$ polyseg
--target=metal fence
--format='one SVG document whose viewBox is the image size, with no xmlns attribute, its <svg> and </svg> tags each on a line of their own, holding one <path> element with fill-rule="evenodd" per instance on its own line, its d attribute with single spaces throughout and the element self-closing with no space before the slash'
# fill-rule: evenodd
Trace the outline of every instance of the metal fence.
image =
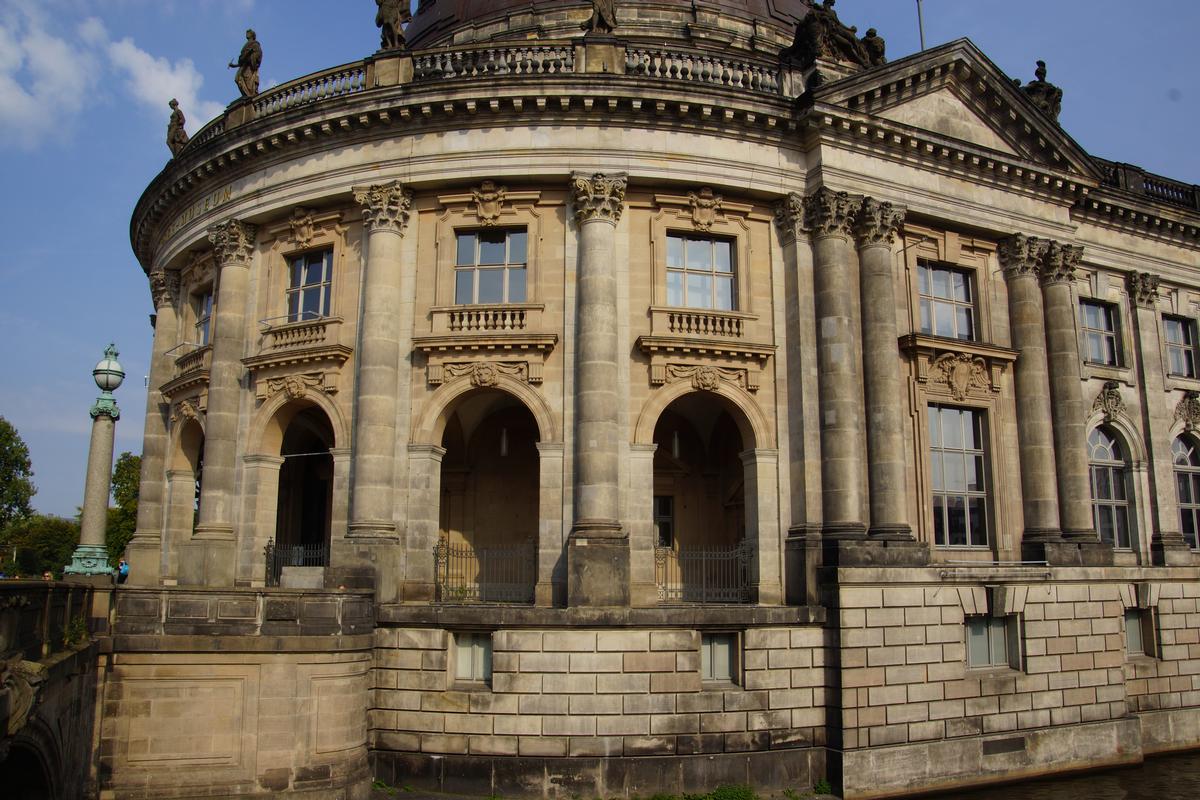
<svg viewBox="0 0 1200 800">
<path fill-rule="evenodd" d="M 536 581 L 536 548 L 532 539 L 510 547 L 496 547 L 476 548 L 468 544 L 451 544 L 443 537 L 435 547 L 435 563 L 438 601 L 444 603 L 516 603 L 531 604 L 534 600 L 534 588 Z"/>
<path fill-rule="evenodd" d="M 669 548 L 655 548 L 655 573 L 659 601 L 666 603 L 745 603 L 750 601 L 750 573 L 751 547 L 744 541 L 737 545 L 722 547 L 681 547 L 677 550 Z"/>
<path fill-rule="evenodd" d="M 285 566 L 306 567 L 323 567 L 328 565 L 329 555 L 329 545 L 326 543 L 314 545 L 276 545 L 272 538 L 264 548 L 266 568 L 266 586 L 279 586 L 282 570 Z"/>
</svg>

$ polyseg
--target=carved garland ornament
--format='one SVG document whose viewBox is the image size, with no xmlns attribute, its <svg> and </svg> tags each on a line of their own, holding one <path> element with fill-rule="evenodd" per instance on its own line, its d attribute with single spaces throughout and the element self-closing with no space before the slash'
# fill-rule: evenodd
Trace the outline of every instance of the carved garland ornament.
<svg viewBox="0 0 1200 800">
<path fill-rule="evenodd" d="M 528 365 L 524 362 L 483 362 L 449 363 L 442 365 L 442 373 L 443 379 L 457 378 L 465 375 L 469 376 L 472 386 L 479 388 L 486 388 L 495 386 L 500 376 L 507 376 L 526 383 L 529 379 Z"/>
<path fill-rule="evenodd" d="M 175 406 L 174 412 L 171 418 L 173 423 L 178 423 L 187 420 L 199 420 L 202 414 L 196 403 L 191 400 L 183 400 Z"/>
<path fill-rule="evenodd" d="M 370 231 L 390 230 L 402 234 L 410 214 L 413 193 L 397 180 L 387 184 L 378 184 L 354 190 L 354 200 L 363 207 L 364 221 Z"/>
<path fill-rule="evenodd" d="M 476 215 L 480 224 L 486 227 L 494 226 L 503 210 L 504 201 L 507 194 L 507 186 L 498 186 L 492 181 L 488 180 L 483 182 L 478 188 L 472 189 L 472 196 L 476 206 Z"/>
<path fill-rule="evenodd" d="M 278 378 L 268 378 L 267 383 L 267 398 L 282 392 L 291 400 L 296 400 L 304 397 L 310 388 L 324 391 L 324 379 L 322 373 L 310 373 L 301 375 L 290 375 Z"/>
<path fill-rule="evenodd" d="M 933 384 L 943 383 L 956 401 L 963 401 L 973 389 L 987 390 L 991 385 L 987 367 L 983 359 L 966 353 L 947 353 L 936 358 L 929 366 L 928 381 Z"/>
<path fill-rule="evenodd" d="M 1192 391 L 1187 391 L 1177 405 L 1174 414 L 1175 420 L 1182 422 L 1188 431 L 1194 431 L 1200 427 L 1200 392 Z"/>
<path fill-rule="evenodd" d="M 699 391 L 717 392 L 723 382 L 731 383 L 743 388 L 746 388 L 746 378 L 744 370 L 732 369 L 705 365 L 701 366 L 677 364 L 668 364 L 665 369 L 667 382 L 673 382 L 683 380 L 690 380 L 693 388 Z"/>
<path fill-rule="evenodd" d="M 1101 412 L 1105 422 L 1111 422 L 1119 416 L 1127 416 L 1127 411 L 1119 389 L 1119 383 L 1115 381 L 1107 381 L 1096 397 L 1092 409 L 1093 413 Z"/>
<path fill-rule="evenodd" d="M 715 195 L 710 187 L 703 187 L 698 194 L 694 192 L 688 194 L 688 198 L 692 211 L 692 221 L 696 229 L 702 231 L 710 231 L 722 206 L 723 196 Z"/>
<path fill-rule="evenodd" d="M 616 224 L 619 220 L 622 213 L 627 181 L 624 173 L 603 174 L 597 173 L 590 175 L 582 173 L 573 173 L 571 180 L 571 189 L 576 218 L 579 224 L 592 220 L 600 219 Z"/>
</svg>

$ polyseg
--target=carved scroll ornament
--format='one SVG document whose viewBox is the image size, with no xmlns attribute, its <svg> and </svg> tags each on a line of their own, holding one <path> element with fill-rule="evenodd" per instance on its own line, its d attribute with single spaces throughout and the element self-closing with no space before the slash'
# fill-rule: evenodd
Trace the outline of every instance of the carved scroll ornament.
<svg viewBox="0 0 1200 800">
<path fill-rule="evenodd" d="M 320 373 L 309 373 L 301 375 L 290 375 L 278 378 L 268 378 L 267 383 L 267 398 L 271 397 L 282 392 L 291 400 L 296 400 L 304 397 L 309 389 L 324 390 L 324 376 Z"/>
<path fill-rule="evenodd" d="M 481 225 L 486 226 L 491 226 L 495 225 L 503 209 L 504 202 L 507 192 L 507 186 L 498 186 L 492 181 L 488 180 L 483 182 L 478 188 L 472 189 L 472 196 L 476 206 L 476 215 Z"/>
<path fill-rule="evenodd" d="M 1128 275 L 1127 284 L 1130 295 L 1138 306 L 1154 306 L 1160 297 L 1158 292 L 1160 280 L 1158 276 L 1144 272 L 1133 272 Z"/>
<path fill-rule="evenodd" d="M 443 365 L 442 370 L 443 379 L 448 379 L 464 376 L 469 376 L 471 384 L 477 388 L 486 388 L 495 386 L 502 375 L 521 381 L 528 381 L 529 377 L 528 366 L 525 362 L 498 362 L 482 361 L 480 362 L 450 363 Z"/>
<path fill-rule="evenodd" d="M 989 389 L 991 385 L 988 369 L 983 359 L 966 353 L 947 353 L 936 358 L 930 365 L 928 375 L 928 382 L 932 384 L 943 383 L 956 401 L 962 401 L 975 389 L 984 390 Z"/>
<path fill-rule="evenodd" d="M 703 187 L 698 194 L 694 192 L 688 194 L 688 198 L 692 211 L 692 221 L 696 229 L 702 231 L 709 231 L 716 220 L 717 215 L 721 210 L 723 199 L 721 195 L 715 195 L 710 187 Z"/>
<path fill-rule="evenodd" d="M 681 380 L 690 380 L 693 388 L 699 391 L 717 392 L 724 381 L 744 388 L 746 387 L 746 378 L 744 370 L 724 368 L 705 365 L 701 366 L 677 364 L 667 364 L 665 368 L 667 382 L 673 382 Z"/>
<path fill-rule="evenodd" d="M 582 173 L 573 173 L 571 180 L 571 190 L 577 222 L 582 223 L 592 220 L 601 219 L 617 224 L 622 213 L 627 182 L 624 173 L 603 174 L 597 173 L 590 175 Z"/>
<path fill-rule="evenodd" d="M 1187 430 L 1194 431 L 1200 427 L 1200 392 L 1192 391 L 1187 391 L 1177 405 L 1174 414 L 1175 420 L 1182 422 Z"/>
<path fill-rule="evenodd" d="M 897 232 L 904 222 L 905 212 L 904 208 L 898 208 L 887 202 L 882 202 L 867 196 L 862 200 L 856 225 L 856 231 L 860 245 L 865 246 L 879 245 L 891 246 Z"/>
<path fill-rule="evenodd" d="M 853 233 L 854 222 L 860 207 L 861 201 L 845 192 L 838 192 L 822 187 L 812 194 L 804 198 L 805 216 L 805 227 L 815 236 L 840 236 L 847 237 Z"/>
<path fill-rule="evenodd" d="M 171 418 L 173 423 L 178 423 L 189 420 L 199 420 L 203 415 L 198 406 L 193 400 L 183 400 L 175 406 L 174 411 Z"/>
<path fill-rule="evenodd" d="M 1096 397 L 1092 409 L 1093 413 L 1100 412 L 1106 422 L 1111 422 L 1118 417 L 1127 415 L 1127 410 L 1121 395 L 1118 381 L 1107 381 Z"/>
<path fill-rule="evenodd" d="M 397 180 L 387 184 L 378 184 L 356 189 L 354 193 L 354 200 L 363 207 L 364 221 L 370 231 L 390 230 L 402 234 L 409 218 L 413 194 Z"/>
<path fill-rule="evenodd" d="M 221 266 L 247 263 L 254 248 L 257 226 L 233 218 L 225 222 L 212 226 L 207 233 L 212 244 L 215 261 Z"/>
</svg>

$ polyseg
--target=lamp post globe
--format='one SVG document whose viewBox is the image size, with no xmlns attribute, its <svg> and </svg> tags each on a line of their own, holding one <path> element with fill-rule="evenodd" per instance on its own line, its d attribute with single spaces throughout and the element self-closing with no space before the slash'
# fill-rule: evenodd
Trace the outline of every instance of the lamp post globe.
<svg viewBox="0 0 1200 800">
<path fill-rule="evenodd" d="M 104 349 L 104 356 L 97 364 L 92 373 L 97 386 L 104 392 L 109 393 L 116 390 L 122 383 L 125 376 L 123 369 L 117 359 L 119 354 L 113 343 Z"/>
</svg>

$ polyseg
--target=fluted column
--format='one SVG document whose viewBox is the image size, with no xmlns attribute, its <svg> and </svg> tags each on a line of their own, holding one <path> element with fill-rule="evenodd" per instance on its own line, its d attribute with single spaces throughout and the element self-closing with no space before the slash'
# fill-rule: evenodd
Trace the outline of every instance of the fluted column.
<svg viewBox="0 0 1200 800">
<path fill-rule="evenodd" d="M 1087 410 L 1083 400 L 1077 326 L 1077 306 L 1071 287 L 1083 248 L 1050 241 L 1043 258 L 1041 274 L 1053 419 L 1055 452 L 1059 498 L 1060 521 L 1064 536 L 1069 538 L 1096 539 L 1092 514 L 1086 426 Z"/>
<path fill-rule="evenodd" d="M 850 238 L 860 202 L 845 193 L 822 188 L 805 199 L 805 223 L 811 237 L 814 259 L 814 297 L 816 306 L 824 536 L 835 538 L 864 534 L 861 470 L 864 451 L 863 408 L 859 392 L 861 364 L 857 355 L 859 334 L 853 315 L 853 255 Z"/>
<path fill-rule="evenodd" d="M 1018 352 L 1015 368 L 1016 413 L 1024 522 L 1023 541 L 1030 543 L 1060 538 L 1057 484 L 1042 299 L 1037 276 L 1046 242 L 1035 238 L 1016 234 L 1000 242 L 998 255 L 1008 286 L 1010 327 L 1013 346 Z"/>
<path fill-rule="evenodd" d="M 199 513 L 193 541 L 207 542 L 201 562 L 196 552 L 181 561 L 181 580 L 186 576 L 188 583 L 222 586 L 233 584 L 235 564 L 234 495 L 242 376 L 244 368 L 241 362 L 245 348 L 247 292 L 250 260 L 255 246 L 256 226 L 233 219 L 210 228 L 209 233 L 219 274 L 212 345 L 212 360 L 205 431 L 204 464 Z"/>
<path fill-rule="evenodd" d="M 855 229 L 859 251 L 864 383 L 866 399 L 866 428 L 869 488 L 870 536 L 883 538 L 912 539 L 911 528 L 907 512 L 907 473 L 904 445 L 904 411 L 901 399 L 904 395 L 900 372 L 894 279 L 891 247 L 896 233 L 904 219 L 904 210 L 871 198 L 864 198 Z"/>
<path fill-rule="evenodd" d="M 368 234 L 366 263 L 362 290 L 363 304 L 360 322 L 354 413 L 354 449 L 352 459 L 349 537 L 391 536 L 395 533 L 393 492 L 394 488 L 398 373 L 400 357 L 400 311 L 403 300 L 400 277 L 402 272 L 401 243 L 411 206 L 412 194 L 399 181 L 355 190 L 355 199 L 362 207 Z"/>
<path fill-rule="evenodd" d="M 130 570 L 127 584 L 146 586 L 157 585 L 161 577 L 161 551 L 165 526 L 166 458 L 169 441 L 167 423 L 169 408 L 159 388 L 171 378 L 173 365 L 167 353 L 177 344 L 178 332 L 177 306 L 179 291 L 179 273 L 158 268 L 151 271 L 149 278 L 155 308 L 154 333 L 148 384 L 140 471 L 136 530 L 127 547 L 126 555 Z"/>
<path fill-rule="evenodd" d="M 574 174 L 571 180 L 572 199 L 579 232 L 579 255 L 577 273 L 574 514 L 568 553 L 568 602 L 572 605 L 627 605 L 629 601 L 629 543 L 620 521 L 619 470 L 619 419 L 624 410 L 618 392 L 618 319 L 615 230 L 623 210 L 626 183 L 625 174 Z"/>
</svg>

